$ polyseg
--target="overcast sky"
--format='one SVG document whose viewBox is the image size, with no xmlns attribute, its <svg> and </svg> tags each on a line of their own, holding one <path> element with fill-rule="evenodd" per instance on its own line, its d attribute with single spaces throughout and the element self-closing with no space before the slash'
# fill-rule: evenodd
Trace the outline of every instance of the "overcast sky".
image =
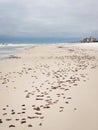
<svg viewBox="0 0 98 130">
<path fill-rule="evenodd" d="M 98 35 L 98 0 L 0 0 L 0 36 L 17 37 L 80 37 L 89 36 L 91 35 L 97 37 Z"/>
</svg>

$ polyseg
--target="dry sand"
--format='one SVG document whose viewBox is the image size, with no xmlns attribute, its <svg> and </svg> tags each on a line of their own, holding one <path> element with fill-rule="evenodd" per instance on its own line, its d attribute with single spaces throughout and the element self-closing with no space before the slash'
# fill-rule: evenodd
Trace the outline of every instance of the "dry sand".
<svg viewBox="0 0 98 130">
<path fill-rule="evenodd" d="M 90 44 L 78 45 L 79 44 L 73 45 L 38 45 L 27 48 L 22 52 L 15 57 L 11 56 L 7 59 L 0 61 L 0 130 L 7 130 L 11 129 L 18 130 L 30 130 L 28 129 L 37 130 L 98 130 L 98 51 L 98 47 L 97 43 L 89 47 Z"/>
</svg>

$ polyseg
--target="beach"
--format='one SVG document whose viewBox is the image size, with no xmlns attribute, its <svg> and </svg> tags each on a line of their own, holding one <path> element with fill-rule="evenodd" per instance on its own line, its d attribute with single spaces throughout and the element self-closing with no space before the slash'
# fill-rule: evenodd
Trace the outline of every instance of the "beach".
<svg viewBox="0 0 98 130">
<path fill-rule="evenodd" d="M 26 47 L 14 55 L 10 54 L 6 56 L 6 59 L 0 60 L 0 130 L 7 130 L 11 129 L 18 130 L 30 130 L 28 129 L 37 130 L 98 130 L 98 43 L 83 43 L 81 44 L 78 43 L 74 44 L 62 44 L 34 45 Z"/>
</svg>

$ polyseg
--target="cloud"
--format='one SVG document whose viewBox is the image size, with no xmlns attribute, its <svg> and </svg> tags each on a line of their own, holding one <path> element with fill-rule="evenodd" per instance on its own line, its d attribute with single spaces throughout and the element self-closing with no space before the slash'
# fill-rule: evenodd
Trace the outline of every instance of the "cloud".
<svg viewBox="0 0 98 130">
<path fill-rule="evenodd" d="M 96 0 L 48 0 L 0 0 L 0 35 L 6 36 L 19 37 L 80 37 L 88 35 L 92 35 L 97 36 L 98 34 L 98 25 L 97 27 L 98 19 L 98 7 L 97 9 L 98 1 Z"/>
</svg>

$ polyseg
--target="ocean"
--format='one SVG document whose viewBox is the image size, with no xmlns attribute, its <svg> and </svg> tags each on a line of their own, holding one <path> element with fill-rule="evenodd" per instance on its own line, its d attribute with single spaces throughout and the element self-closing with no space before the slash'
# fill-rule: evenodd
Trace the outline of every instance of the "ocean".
<svg viewBox="0 0 98 130">
<path fill-rule="evenodd" d="M 0 43 L 0 60 L 7 59 L 5 58 L 9 56 L 7 55 L 15 54 L 23 49 L 24 49 L 24 47 L 30 46 L 34 44 L 28 43 L 29 44 L 20 43 L 22 44 L 10 43 Z"/>
</svg>

